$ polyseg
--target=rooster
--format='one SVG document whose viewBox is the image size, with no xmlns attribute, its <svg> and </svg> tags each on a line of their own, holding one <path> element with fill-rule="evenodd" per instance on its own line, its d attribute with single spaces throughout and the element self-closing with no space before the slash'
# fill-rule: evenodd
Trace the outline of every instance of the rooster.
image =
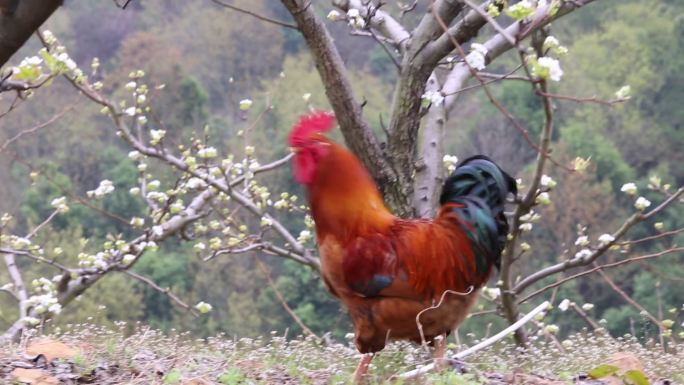
<svg viewBox="0 0 684 385">
<path fill-rule="evenodd" d="M 485 156 L 475 156 L 464 161 L 445 182 L 440 198 L 440 209 L 434 219 L 404 219 L 396 217 L 386 208 L 376 185 L 363 165 L 351 152 L 323 135 L 333 127 L 336 118 L 330 113 L 318 112 L 301 118 L 289 134 L 288 142 L 295 153 L 293 168 L 295 180 L 304 185 L 314 221 L 321 260 L 321 274 L 327 287 L 347 307 L 355 332 L 355 345 L 363 355 L 354 375 L 355 382 L 361 382 L 375 353 L 383 349 L 387 341 L 396 340 L 435 343 L 435 362 L 444 357 L 446 336 L 463 321 L 476 299 L 478 289 L 488 280 L 494 266 L 499 267 L 501 254 L 508 232 L 508 225 L 503 211 L 507 194 L 516 192 L 516 181 Z"/>
</svg>

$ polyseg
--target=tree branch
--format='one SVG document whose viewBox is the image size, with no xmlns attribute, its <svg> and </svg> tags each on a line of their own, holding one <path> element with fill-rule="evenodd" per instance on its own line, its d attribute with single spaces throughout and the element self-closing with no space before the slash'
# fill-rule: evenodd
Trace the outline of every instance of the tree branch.
<svg viewBox="0 0 684 385">
<path fill-rule="evenodd" d="M 298 29 L 296 25 L 273 19 L 245 9 L 238 7 L 234 5 L 228 4 L 218 0 L 211 0 L 216 4 L 234 11 L 249 15 L 263 21 L 277 25 L 283 27 L 294 29 Z"/>
<path fill-rule="evenodd" d="M 373 133 L 363 115 L 362 108 L 355 97 L 342 60 L 325 25 L 315 14 L 310 3 L 300 8 L 298 0 L 282 0 L 283 4 L 293 16 L 309 48 L 331 104 L 341 128 L 346 143 L 355 154 L 359 157 L 378 184 L 389 204 L 401 213 L 407 209 L 410 205 L 408 196 L 401 186 L 406 186 L 408 182 L 404 179 L 400 178 L 384 156 L 377 139 Z"/>
</svg>

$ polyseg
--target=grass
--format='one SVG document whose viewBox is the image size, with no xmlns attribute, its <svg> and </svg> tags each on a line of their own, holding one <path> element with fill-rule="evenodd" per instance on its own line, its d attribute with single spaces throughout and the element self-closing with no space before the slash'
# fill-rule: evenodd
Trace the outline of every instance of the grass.
<svg viewBox="0 0 684 385">
<path fill-rule="evenodd" d="M 126 333 L 130 326 L 120 323 L 118 329 L 110 329 L 88 324 L 72 325 L 64 331 L 48 336 L 77 349 L 76 355 L 66 361 L 55 360 L 43 368 L 52 374 L 70 370 L 72 380 L 92 383 L 125 384 L 348 384 L 359 356 L 352 344 L 336 343 L 322 343 L 310 338 L 287 339 L 274 333 L 269 336 L 254 339 L 246 338 L 232 338 L 222 335 L 205 339 L 194 339 L 187 333 L 164 333 L 138 324 L 132 333 Z M 466 385 L 488 383 L 498 379 L 504 383 L 512 382 L 515 373 L 572 383 L 574 379 L 607 360 L 610 355 L 619 352 L 629 353 L 638 358 L 651 382 L 664 378 L 680 383 L 684 382 L 684 350 L 676 344 L 670 347 L 674 352 L 666 353 L 656 344 L 641 344 L 632 337 L 614 338 L 602 333 L 592 334 L 586 332 L 573 335 L 561 343 L 541 337 L 534 337 L 531 346 L 526 350 L 519 349 L 506 341 L 469 357 L 466 361 L 469 372 L 465 377 L 451 370 L 402 383 L 418 383 Z M 388 384 L 391 376 L 430 362 L 430 356 L 422 347 L 405 343 L 393 343 L 375 358 L 370 369 L 369 384 Z M 0 347 L 0 383 L 12 383 L 10 372 L 20 362 L 31 364 L 30 357 L 22 356 L 27 340 L 19 344 Z"/>
</svg>

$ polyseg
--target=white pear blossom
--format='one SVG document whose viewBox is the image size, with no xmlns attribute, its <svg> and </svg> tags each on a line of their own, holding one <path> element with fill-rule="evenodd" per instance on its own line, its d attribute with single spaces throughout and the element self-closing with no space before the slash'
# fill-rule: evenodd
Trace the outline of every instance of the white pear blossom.
<svg viewBox="0 0 684 385">
<path fill-rule="evenodd" d="M 651 202 L 645 198 L 641 196 L 635 201 L 635 202 L 634 206 L 637 210 L 642 211 L 649 207 L 651 204 Z"/>
<path fill-rule="evenodd" d="M 535 201 L 537 204 L 544 205 L 548 205 L 551 203 L 549 193 L 547 192 L 542 192 L 536 197 Z"/>
<path fill-rule="evenodd" d="M 659 231 L 663 229 L 664 225 L 663 222 L 656 222 L 654 225 L 655 230 Z"/>
<path fill-rule="evenodd" d="M 545 332 L 549 334 L 556 334 L 559 332 L 559 328 L 557 325 L 553 325 L 547 325 L 544 329 Z"/>
<path fill-rule="evenodd" d="M 196 177 L 191 177 L 186 183 L 186 187 L 190 189 L 198 189 L 206 187 L 206 183 L 205 181 L 201 179 Z"/>
<path fill-rule="evenodd" d="M 615 94 L 616 98 L 621 99 L 628 99 L 632 96 L 630 96 L 631 92 L 631 88 L 629 85 L 625 85 L 620 88 Z"/>
<path fill-rule="evenodd" d="M 150 130 L 150 142 L 153 146 L 154 145 L 158 144 L 165 136 L 166 132 L 165 130 L 158 130 L 152 129 L 154 130 Z"/>
<path fill-rule="evenodd" d="M 126 109 L 125 108 L 124 113 L 129 116 L 134 116 L 136 113 L 136 108 L 134 107 L 130 107 Z"/>
<path fill-rule="evenodd" d="M 615 240 L 615 238 L 610 234 L 605 233 L 598 237 L 599 245 L 602 246 L 607 245 Z"/>
<path fill-rule="evenodd" d="M 244 99 L 239 102 L 239 109 L 243 111 L 246 111 L 250 109 L 253 103 L 251 99 Z"/>
<path fill-rule="evenodd" d="M 136 89 L 137 85 L 138 84 L 134 81 L 131 81 L 125 84 L 125 89 L 129 91 L 132 91 Z"/>
<path fill-rule="evenodd" d="M 591 256 L 592 255 L 592 251 L 588 249 L 584 248 L 575 254 L 575 258 L 581 259 L 585 259 Z"/>
<path fill-rule="evenodd" d="M 544 174 L 541 178 L 540 181 L 541 186 L 551 189 L 555 188 L 557 184 L 558 183 L 549 176 Z"/>
<path fill-rule="evenodd" d="M 327 15 L 327 19 L 334 21 L 340 20 L 342 16 L 341 13 L 336 10 L 331 10 Z"/>
<path fill-rule="evenodd" d="M 357 9 L 352 8 L 347 11 L 347 16 L 351 27 L 357 29 L 363 29 L 365 26 L 365 21 L 363 17 L 361 15 L 358 9 Z"/>
<path fill-rule="evenodd" d="M 442 93 L 438 91 L 426 91 L 422 96 L 422 101 L 425 106 L 432 104 L 437 105 L 441 105 L 444 101 L 444 97 Z"/>
<path fill-rule="evenodd" d="M 584 235 L 580 236 L 579 236 L 575 242 L 575 245 L 583 247 L 589 244 L 588 236 Z"/>
<path fill-rule="evenodd" d="M 501 289 L 497 288 L 493 288 L 485 287 L 482 290 L 482 294 L 487 298 L 491 300 L 495 300 L 500 297 L 501 293 Z"/>
<path fill-rule="evenodd" d="M 444 155 L 442 160 L 444 165 L 446 168 L 448 173 L 450 174 L 454 172 L 456 168 L 456 166 L 458 162 L 458 157 L 454 155 L 451 155 L 448 154 Z"/>
<path fill-rule="evenodd" d="M 582 305 L 582 309 L 586 311 L 589 311 L 593 309 L 594 307 L 594 305 L 590 303 L 586 303 Z"/>
<path fill-rule="evenodd" d="M 147 122 L 148 121 L 146 116 L 142 115 L 141 115 L 137 117 L 138 123 L 141 125 L 145 125 Z"/>
<path fill-rule="evenodd" d="M 506 9 L 506 14 L 517 21 L 524 19 L 533 14 L 535 10 L 535 5 L 529 0 L 521 0 L 521 1 L 511 6 Z"/>
<path fill-rule="evenodd" d="M 522 242 L 520 245 L 521 250 L 524 252 L 526 252 L 530 250 L 531 249 L 531 245 L 530 244 L 526 242 Z"/>
<path fill-rule="evenodd" d="M 131 254 L 125 254 L 122 258 L 122 262 L 127 265 L 134 261 L 136 257 L 135 255 Z"/>
<path fill-rule="evenodd" d="M 197 252 L 201 252 L 205 250 L 206 249 L 206 245 L 202 242 L 197 242 L 193 247 L 193 249 Z"/>
<path fill-rule="evenodd" d="M 58 212 L 63 214 L 69 211 L 69 208 L 66 203 L 66 197 L 62 196 L 51 201 L 51 206 L 57 209 Z"/>
<path fill-rule="evenodd" d="M 212 147 L 206 147 L 201 149 L 197 153 L 200 158 L 202 158 L 207 159 L 216 157 L 218 154 L 216 148 Z"/>
<path fill-rule="evenodd" d="M 139 187 L 131 187 L 133 188 L 129 189 L 129 194 L 135 196 L 139 195 L 141 191 Z"/>
<path fill-rule="evenodd" d="M 628 195 L 632 196 L 636 195 L 637 191 L 638 190 L 636 185 L 633 183 L 625 183 L 621 188 L 621 192 L 623 192 L 627 194 Z"/>
<path fill-rule="evenodd" d="M 564 312 L 567 311 L 571 303 L 570 300 L 566 299 L 565 299 L 561 301 L 561 302 L 558 306 L 559 309 Z"/>
<path fill-rule="evenodd" d="M 144 226 L 144 219 L 140 217 L 133 217 L 130 222 L 131 225 L 135 228 L 140 228 Z"/>
<path fill-rule="evenodd" d="M 307 230 L 302 230 L 300 233 L 298 239 L 297 237 L 297 242 L 302 243 L 304 243 L 312 239 L 313 237 L 311 231 Z"/>
<path fill-rule="evenodd" d="M 207 313 L 211 311 L 213 306 L 205 302 L 200 302 L 194 306 L 200 313 Z"/>
<path fill-rule="evenodd" d="M 311 97 L 311 93 L 306 93 L 302 95 L 302 99 L 307 103 L 309 102 Z"/>
<path fill-rule="evenodd" d="M 560 81 L 563 75 L 563 71 L 558 60 L 546 56 L 538 59 L 532 69 L 533 75 L 543 79 L 549 79 L 553 81 Z"/>
<path fill-rule="evenodd" d="M 519 230 L 523 232 L 527 232 L 531 231 L 533 227 L 532 223 L 531 223 L 527 222 L 529 223 L 524 223 L 519 226 Z"/>
<path fill-rule="evenodd" d="M 560 43 L 556 37 L 552 36 L 547 36 L 543 43 L 543 49 L 546 50 L 557 47 L 561 44 Z"/>
<path fill-rule="evenodd" d="M 57 39 L 56 38 L 53 33 L 49 30 L 45 30 L 42 34 L 42 36 L 45 41 L 48 45 L 51 45 L 55 43 Z"/>
<path fill-rule="evenodd" d="M 139 151 L 133 150 L 135 151 L 131 151 L 128 153 L 128 157 L 132 160 L 136 161 L 140 159 L 142 156 L 142 155 Z"/>
<path fill-rule="evenodd" d="M 488 50 L 484 45 L 476 43 L 471 44 L 471 51 L 465 58 L 468 65 L 473 68 L 477 70 L 483 70 L 486 66 L 486 57 Z"/>
<path fill-rule="evenodd" d="M 115 189 L 113 183 L 109 180 L 103 180 L 98 187 L 94 190 L 87 191 L 87 197 L 93 197 L 97 199 L 101 198 L 108 194 L 112 193 Z"/>
</svg>

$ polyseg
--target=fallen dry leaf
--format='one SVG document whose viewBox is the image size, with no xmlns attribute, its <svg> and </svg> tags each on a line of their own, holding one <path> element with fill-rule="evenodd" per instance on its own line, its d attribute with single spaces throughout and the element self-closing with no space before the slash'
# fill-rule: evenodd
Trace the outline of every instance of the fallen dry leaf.
<svg viewBox="0 0 684 385">
<path fill-rule="evenodd" d="M 48 362 L 50 362 L 56 358 L 63 359 L 70 359 L 74 357 L 77 351 L 61 342 L 45 338 L 41 338 L 30 343 L 26 350 L 29 355 L 37 356 L 41 354 L 45 356 Z"/>
<path fill-rule="evenodd" d="M 33 385 L 55 385 L 59 384 L 59 380 L 56 378 L 51 376 L 46 372 L 42 370 L 38 369 L 31 369 L 17 368 L 12 371 L 12 375 L 17 381 Z"/>
<path fill-rule="evenodd" d="M 644 372 L 644 367 L 641 361 L 633 354 L 624 352 L 616 352 L 608 357 L 606 360 L 606 364 L 612 365 L 618 368 L 618 375 L 611 375 L 600 379 L 608 385 L 623 385 L 624 383 L 621 377 L 623 375 L 630 370 L 634 370 Z"/>
</svg>

